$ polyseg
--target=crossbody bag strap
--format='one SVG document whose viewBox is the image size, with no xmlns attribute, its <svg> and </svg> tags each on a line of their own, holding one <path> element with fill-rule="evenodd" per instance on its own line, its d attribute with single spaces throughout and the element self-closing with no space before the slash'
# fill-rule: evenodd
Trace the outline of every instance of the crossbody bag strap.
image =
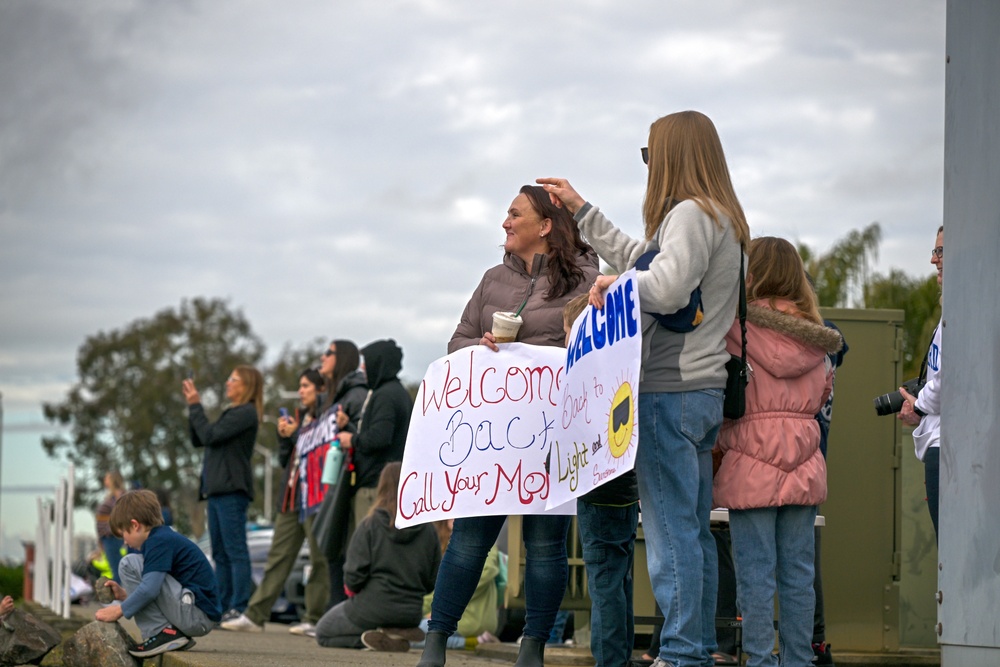
<svg viewBox="0 0 1000 667">
<path fill-rule="evenodd" d="M 739 303 L 738 312 L 741 329 L 741 360 L 745 367 L 746 361 L 746 326 L 747 306 L 745 282 L 744 269 L 744 253 L 741 245 L 740 250 L 741 260 L 739 276 Z"/>
<path fill-rule="evenodd" d="M 374 390 L 369 389 L 367 393 L 366 398 L 363 404 L 361 412 L 358 420 L 357 429 L 357 433 L 360 433 L 363 422 L 368 404 Z"/>
</svg>

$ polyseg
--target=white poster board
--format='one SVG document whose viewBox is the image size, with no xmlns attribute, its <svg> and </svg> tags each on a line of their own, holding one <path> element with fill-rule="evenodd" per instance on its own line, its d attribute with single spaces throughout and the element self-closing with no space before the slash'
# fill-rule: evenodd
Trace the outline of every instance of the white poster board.
<svg viewBox="0 0 1000 667">
<path fill-rule="evenodd" d="M 396 524 L 400 528 L 436 520 L 473 516 L 576 512 L 575 497 L 632 469 L 638 435 L 636 400 L 641 348 L 638 296 L 634 270 L 622 275 L 608 290 L 606 307 L 600 312 L 588 307 L 573 326 L 569 349 L 513 343 L 499 345 L 499 353 L 482 346 L 467 347 L 431 363 L 419 388 L 407 435 L 401 472 Z"/>
<path fill-rule="evenodd" d="M 482 346 L 464 348 L 432 363 L 419 387 L 408 431 L 401 473 L 396 526 L 401 527 L 443 519 L 471 516 L 544 513 L 550 489 L 544 464 L 554 437 L 562 397 L 561 378 L 566 351 L 560 348 L 511 343 L 501 344 L 499 353 Z M 565 513 L 575 513 L 573 505 Z"/>
<path fill-rule="evenodd" d="M 635 269 L 620 276 L 605 292 L 605 306 L 601 311 L 589 305 L 572 326 L 563 374 L 564 392 L 558 432 L 554 439 L 550 464 L 550 492 L 547 504 L 552 507 L 566 503 L 633 469 L 638 439 L 638 385 L 641 356 L 641 322 Z"/>
</svg>

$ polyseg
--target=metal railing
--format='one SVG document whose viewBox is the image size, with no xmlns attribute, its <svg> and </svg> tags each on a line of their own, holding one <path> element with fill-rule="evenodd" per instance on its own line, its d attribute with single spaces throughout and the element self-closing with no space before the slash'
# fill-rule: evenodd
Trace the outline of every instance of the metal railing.
<svg viewBox="0 0 1000 667">
<path fill-rule="evenodd" d="M 55 500 L 37 497 L 38 522 L 32 571 L 33 583 L 33 600 L 65 618 L 70 618 L 71 591 L 73 518 L 75 485 L 74 480 L 74 468 L 71 463 L 67 475 L 61 478 L 56 488 Z"/>
</svg>

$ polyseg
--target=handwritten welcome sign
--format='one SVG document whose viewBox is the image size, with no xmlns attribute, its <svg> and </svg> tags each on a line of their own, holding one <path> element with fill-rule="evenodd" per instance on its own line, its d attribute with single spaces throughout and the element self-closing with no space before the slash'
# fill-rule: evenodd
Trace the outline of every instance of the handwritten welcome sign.
<svg viewBox="0 0 1000 667">
<path fill-rule="evenodd" d="M 641 352 L 641 335 L 635 271 L 630 271 L 608 289 L 605 310 L 587 309 L 574 325 L 568 349 L 514 343 L 501 345 L 498 353 L 480 345 L 462 349 L 432 363 L 419 387 L 407 435 L 399 489 L 396 525 L 402 527 L 442 519 L 472 516 L 576 512 L 574 498 L 632 468 L 637 437 L 635 400 Z"/>
<path fill-rule="evenodd" d="M 513 343 L 501 345 L 499 353 L 482 346 L 464 348 L 432 363 L 419 388 L 407 436 L 400 483 L 396 526 L 401 527 L 445 518 L 506 514 L 528 514 L 544 512 L 550 488 L 544 465 L 555 436 L 563 394 L 561 386 L 565 349 Z"/>
<path fill-rule="evenodd" d="M 634 269 L 619 277 L 605 292 L 605 307 L 600 311 L 590 305 L 575 321 L 570 336 L 565 361 L 563 407 L 556 437 L 553 442 L 550 466 L 550 493 L 546 506 L 555 508 L 633 469 L 638 438 L 637 401 L 641 354 L 641 327 L 636 273 Z"/>
</svg>

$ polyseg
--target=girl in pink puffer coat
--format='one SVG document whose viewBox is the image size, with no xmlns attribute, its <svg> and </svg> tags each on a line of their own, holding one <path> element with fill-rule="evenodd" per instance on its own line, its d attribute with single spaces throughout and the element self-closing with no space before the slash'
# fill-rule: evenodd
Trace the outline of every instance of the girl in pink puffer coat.
<svg viewBox="0 0 1000 667">
<path fill-rule="evenodd" d="M 814 524 L 818 505 L 826 499 L 826 465 L 819 448 L 819 427 L 815 418 L 831 390 L 832 376 L 826 354 L 840 349 L 842 336 L 822 324 L 815 297 L 796 249 L 786 240 L 763 236 L 751 241 L 747 274 L 747 360 L 753 370 L 746 394 L 746 413 L 740 420 L 725 420 L 716 445 L 723 457 L 713 485 L 714 505 L 728 508 L 737 581 L 737 597 L 743 620 L 744 649 L 749 656 L 748 667 L 777 666 L 779 657 L 773 655 L 774 637 L 773 614 L 776 589 L 780 608 L 779 628 L 781 663 L 784 667 L 808 667 L 813 657 L 811 642 L 815 601 L 813 588 Z M 740 355 L 741 333 L 738 319 L 726 337 L 728 352 Z"/>
</svg>

